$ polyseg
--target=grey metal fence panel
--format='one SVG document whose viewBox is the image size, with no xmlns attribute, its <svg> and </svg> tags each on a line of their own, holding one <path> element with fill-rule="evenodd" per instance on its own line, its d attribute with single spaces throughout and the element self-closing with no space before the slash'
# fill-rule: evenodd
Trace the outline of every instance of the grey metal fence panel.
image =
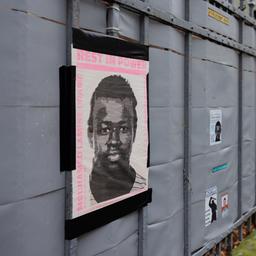
<svg viewBox="0 0 256 256">
<path fill-rule="evenodd" d="M 59 101 L 58 96 L 58 68 L 65 63 L 65 32 L 65 27 L 54 22 L 50 22 L 40 18 L 17 11 L 5 10 L 0 10 L 0 17 L 1 25 L 0 30 L 2 36 L 0 42 L 0 52 L 2 57 L 0 61 L 2 67 L 0 71 L 1 79 L 1 88 L 0 101 L 2 105 L 8 105 L 12 104 L 19 105 L 21 104 L 43 106 L 57 106 Z"/>
<path fill-rule="evenodd" d="M 136 212 L 125 217 L 111 223 L 103 227 L 82 236 L 78 240 L 78 247 L 77 254 L 78 256 L 86 254 L 86 256 L 103 255 L 110 255 L 115 252 L 116 253 L 121 250 L 121 248 L 129 246 L 131 251 L 131 255 L 137 255 L 137 243 L 138 215 Z M 127 252 L 123 251 L 124 255 Z M 120 255 L 118 254 L 112 254 L 115 255 Z"/>
<path fill-rule="evenodd" d="M 121 8 L 120 13 L 120 35 L 123 36 L 139 41 L 140 37 L 140 16 L 137 14 L 133 12 L 125 10 L 126 9 Z"/>
<path fill-rule="evenodd" d="M 191 217 L 193 220 L 192 224 L 191 222 L 191 228 L 193 233 L 192 246 L 191 244 L 192 250 L 192 252 L 197 250 L 202 247 L 203 247 L 205 241 L 204 228 L 205 219 L 203 214 L 201 213 L 205 211 L 204 199 L 200 200 L 202 201 L 193 202 L 191 208 L 192 208 L 191 213 Z M 202 195 L 203 197 L 206 195 Z M 193 231 L 196 230 L 196 232 Z"/>
<path fill-rule="evenodd" d="M 237 179 L 237 162 L 235 159 L 237 151 L 230 148 L 207 155 L 200 155 L 192 158 L 192 181 L 191 179 L 192 187 L 192 230 L 193 234 L 192 241 L 192 250 L 194 251 L 200 248 L 207 242 L 220 236 L 223 231 L 227 230 L 227 228 L 232 226 L 237 217 L 237 192 L 236 194 L 237 186 L 236 187 Z M 218 211 L 218 222 L 212 224 L 208 227 L 205 227 L 205 195 L 206 189 L 217 185 L 218 191 L 219 205 L 221 194 L 228 193 L 229 197 L 229 215 L 224 218 L 220 217 L 222 212 Z M 216 166 L 221 162 L 228 162 L 230 167 L 226 170 L 224 175 L 220 173 L 215 175 L 211 173 L 211 165 Z"/>
<path fill-rule="evenodd" d="M 255 67 L 253 58 L 245 55 L 243 59 L 244 63 L 243 82 L 244 80 L 243 87 L 243 139 L 242 168 L 242 213 L 246 213 L 254 206 L 255 202 L 255 193 L 252 192 L 255 191 Z M 244 39 L 249 38 L 251 37 L 247 37 L 244 34 Z"/>
<path fill-rule="evenodd" d="M 50 19 L 65 23 L 66 17 L 66 2 L 62 0 L 54 0 L 56 1 L 46 0 L 42 1 L 38 0 L 1 0 L 1 4 L 0 5 L 2 9 L 9 10 L 12 8 L 17 10 L 18 11 L 29 11 L 33 15 L 41 16 Z M 22 23 L 18 24 L 22 26 Z"/>
<path fill-rule="evenodd" d="M 172 0 L 172 8 L 171 12 L 176 16 L 184 19 L 185 17 L 185 2 L 184 0 L 178 1 Z"/>
<path fill-rule="evenodd" d="M 199 0 L 193 0 L 192 3 L 192 10 L 191 21 L 194 23 L 206 28 L 208 28 L 234 39 L 238 40 L 238 23 L 237 19 L 227 13 L 205 1 Z M 210 8 L 215 11 L 229 19 L 229 23 L 228 25 L 220 23 L 219 21 L 208 16 L 208 8 Z"/>
<path fill-rule="evenodd" d="M 61 190 L 41 196 L 9 204 L 0 205 L 0 224 L 1 228 L 0 237 L 1 241 L 0 248 L 1 255 L 12 256 L 17 255 L 28 256 L 32 255 L 47 256 L 64 256 L 64 242 L 63 238 L 64 230 L 64 190 Z"/>
<path fill-rule="evenodd" d="M 249 46 L 254 47 L 255 41 L 255 29 L 253 27 L 246 25 L 244 25 L 243 34 L 244 44 Z"/>
<path fill-rule="evenodd" d="M 157 122 L 150 122 L 151 127 L 150 131 L 151 141 L 151 153 L 150 160 L 152 165 L 161 164 L 175 159 L 182 158 L 183 151 L 182 144 L 182 108 L 180 107 L 182 104 L 182 93 L 183 89 L 182 84 L 182 69 L 175 74 L 172 71 L 172 67 L 182 68 L 182 57 L 172 53 L 150 48 L 150 55 L 152 60 L 152 64 L 150 68 L 152 72 L 149 77 L 150 81 L 149 89 L 150 95 L 150 118 L 152 115 L 152 120 L 157 120 Z M 180 85 L 175 87 L 175 83 L 169 83 L 170 79 Z M 157 133 L 161 134 L 165 133 L 165 136 L 156 136 Z"/>
<path fill-rule="evenodd" d="M 255 202 L 255 194 L 253 193 L 255 190 L 255 175 L 251 175 L 251 176 L 244 177 L 242 180 L 242 212 L 243 214 L 247 212 L 254 206 Z"/>
<path fill-rule="evenodd" d="M 156 122 L 152 122 L 150 126 L 150 132 L 151 130 L 150 137 L 151 149 L 150 153 L 152 157 L 151 156 L 150 162 L 151 160 L 151 165 L 155 165 L 160 164 L 167 163 L 172 160 L 172 156 L 170 153 L 173 147 L 171 143 L 173 140 L 171 129 L 172 126 L 171 115 L 169 112 L 169 108 L 163 107 L 161 108 L 151 108 L 150 111 L 150 116 L 156 120 Z M 154 136 L 155 132 L 159 133 L 160 134 L 165 134 L 165 136 L 160 136 L 156 137 Z M 166 153 L 161 153 L 160 149 L 161 150 Z M 167 133 L 166 130 L 171 132 Z"/>
<path fill-rule="evenodd" d="M 150 48 L 150 58 L 151 62 L 149 80 L 149 93 L 150 115 L 150 143 L 151 147 L 150 154 L 150 163 L 149 182 L 154 191 L 152 203 L 148 206 L 148 255 L 156 255 L 163 256 L 181 254 L 183 250 L 182 245 L 183 237 L 183 233 L 181 228 L 183 220 L 183 191 L 181 186 L 183 178 L 183 145 L 183 83 L 184 57 L 180 54 L 153 48 Z M 156 39 L 152 44 L 156 45 L 167 44 L 170 49 L 179 48 L 177 42 L 171 42 L 169 35 L 173 33 L 180 34 L 173 30 L 169 34 L 161 43 L 160 37 L 150 37 L 150 41 Z M 154 34 L 158 33 L 155 24 L 150 29 Z M 171 245 L 167 242 L 170 238 L 174 241 Z M 162 237 L 158 240 L 154 237 L 158 234 Z M 179 36 L 178 41 L 183 40 Z M 169 42 L 173 43 L 170 46 Z M 175 73 L 173 67 L 175 67 Z"/>
<path fill-rule="evenodd" d="M 166 10 L 164 11 L 169 12 L 173 14 L 177 17 L 183 18 L 184 20 L 185 14 L 185 1 L 183 0 L 178 1 L 172 0 L 163 0 L 159 1 L 149 0 L 149 3 L 154 7 L 161 10 Z"/>
<path fill-rule="evenodd" d="M 1 168 L 2 178 L 0 182 L 0 221 L 1 228 L 0 237 L 1 241 L 0 248 L 0 255 L 39 255 L 60 256 L 64 254 L 64 211 L 65 207 L 64 186 L 64 174 L 59 173 L 59 108 L 59 83 L 58 68 L 65 63 L 65 45 L 66 33 L 64 24 L 66 15 L 66 6 L 64 1 L 5 1 L 1 1 L 0 16 L 1 23 L 0 28 L 1 34 L 0 47 L 1 58 L 0 62 L 1 90 L 0 96 Z"/>
<path fill-rule="evenodd" d="M 195 155 L 217 150 L 234 145 L 237 141 L 236 136 L 237 128 L 236 124 L 237 118 L 237 112 L 234 101 L 236 100 L 235 95 L 238 93 L 234 90 L 235 88 L 234 84 L 232 81 L 235 76 L 236 76 L 236 72 L 231 69 L 233 68 L 225 67 L 212 63 L 206 63 L 202 62 L 198 69 L 200 73 L 204 71 L 207 73 L 207 85 L 200 91 L 195 88 L 202 83 L 199 76 L 196 78 L 196 74 L 194 79 L 198 79 L 197 81 L 193 82 L 195 90 L 195 100 L 201 96 L 202 101 L 209 102 L 203 109 L 201 106 L 194 108 L 192 113 L 193 117 L 192 124 L 194 124 L 194 134 L 192 137 L 192 154 Z M 223 131 L 223 143 L 209 147 L 209 108 L 215 108 L 218 106 L 222 106 L 223 115 L 225 128 Z M 222 92 L 225 95 L 217 95 Z M 225 83 L 226 89 L 222 88 Z M 218 74 L 217 69 L 219 72 Z"/>
<path fill-rule="evenodd" d="M 194 58 L 212 62 L 214 62 L 228 66 L 236 68 L 238 68 L 238 62 L 237 53 L 233 50 L 229 48 L 214 43 L 207 40 L 204 40 L 200 38 L 193 38 L 192 49 L 192 55 Z M 249 60 L 251 60 L 250 57 Z"/>
<path fill-rule="evenodd" d="M 0 250 L 1 255 L 19 255 L 23 256 L 38 255 L 56 256 L 64 254 L 64 175 L 59 173 L 59 161 L 58 106 L 59 102 L 58 79 L 58 67 L 66 63 L 65 48 L 66 33 L 64 24 L 66 20 L 66 1 L 3 0 L 0 5 L 1 36 L 0 45 L 1 61 L 0 128 L 2 144 L 0 148 L 1 168 L 4 178 L 0 180 L 0 228 L 9 232 L 0 232 L 1 245 Z M 197 250 L 212 241 L 218 240 L 227 230 L 231 230 L 237 218 L 238 200 L 237 196 L 238 182 L 238 52 L 231 49 L 193 36 L 192 51 L 192 142 L 192 174 L 190 182 L 192 189 L 192 251 Z M 148 240 L 144 256 L 182 256 L 184 248 L 183 176 L 184 86 L 184 32 L 150 18 L 148 35 L 150 47 L 149 96 L 150 112 L 150 141 L 151 145 L 149 181 L 153 191 L 153 202 L 149 205 L 146 232 Z M 255 204 L 255 146 L 256 142 L 255 119 L 255 58 L 243 55 L 243 72 L 242 153 L 242 213 L 249 212 Z M 138 213 L 136 212 L 78 238 L 77 256 L 138 256 Z M 208 33 L 214 31 L 238 41 L 238 19 L 203 0 L 192 0 L 192 22 L 207 29 Z M 80 0 L 80 27 L 106 34 L 106 23 L 107 6 L 104 1 L 92 0 Z M 222 193 L 229 193 L 229 215 L 223 218 L 218 211 L 218 221 L 205 228 L 205 192 L 207 188 L 217 185 L 219 201 Z M 142 31 L 140 14 L 120 6 L 120 36 L 130 40 L 140 40 Z M 221 108 L 223 116 L 223 141 L 220 145 L 209 146 L 209 109 Z M 185 18 L 184 1 L 157 1 L 149 0 L 149 4 L 165 13 L 171 13 L 180 18 Z M 244 45 L 255 47 L 255 29 L 244 24 Z M 223 24 L 208 16 L 208 7 L 230 19 L 228 24 Z M 213 175 L 212 168 L 222 163 L 228 163 L 228 168 Z"/>
<path fill-rule="evenodd" d="M 255 72 L 244 72 L 244 83 L 243 87 L 244 93 L 244 107 L 251 107 L 251 108 L 255 106 L 255 96 L 254 98 L 255 92 L 254 82 L 255 80 Z M 255 136 L 254 134 L 253 137 Z M 254 65 L 253 66 L 254 68 Z"/>
<path fill-rule="evenodd" d="M 164 221 L 169 221 L 175 214 L 180 213 L 183 206 L 182 195 L 182 189 L 180 186 L 180 182 L 182 179 L 182 160 L 178 160 L 168 164 L 163 164 L 155 167 L 151 167 L 150 174 L 150 184 L 155 191 L 153 195 L 154 201 L 149 208 L 148 221 L 149 225 L 156 225 Z M 161 189 L 164 187 L 166 189 Z M 161 209 L 161 211 L 158 210 Z"/>
<path fill-rule="evenodd" d="M 253 151 L 254 149 L 254 142 L 244 141 L 243 144 L 243 177 L 254 176 L 254 157 L 252 149 Z M 245 190 L 248 188 L 244 187 Z"/>
<path fill-rule="evenodd" d="M 150 20 L 149 25 L 149 41 L 150 45 L 152 45 L 158 47 L 166 48 L 170 50 L 176 51 L 176 53 L 184 54 L 184 32 L 178 31 L 178 30 L 166 25 L 160 23 L 154 20 Z"/>
<path fill-rule="evenodd" d="M 54 190 L 64 187 L 64 174 L 60 174 L 57 170 L 59 170 L 58 154 L 59 146 L 59 139 L 56 133 L 58 126 L 58 108 L 17 107 L 13 107 L 1 107 L 0 112 L 1 124 L 0 128 L 1 134 L 1 171 L 5 178 L 0 180 L 0 204 L 12 202 L 30 197 L 36 196 Z"/>
<path fill-rule="evenodd" d="M 237 217 L 237 212 L 236 214 L 237 206 L 237 185 L 235 182 L 228 190 L 227 188 L 224 192 L 229 194 L 230 214 L 227 218 L 223 219 L 219 216 L 219 220 L 218 223 L 210 225 L 205 231 L 205 243 L 217 239 L 215 238 L 219 238 L 222 234 L 223 233 L 231 228 Z"/>
<path fill-rule="evenodd" d="M 255 39 L 253 46 L 255 49 L 256 45 L 256 41 Z M 254 31 L 254 36 L 256 39 L 256 31 Z"/>
<path fill-rule="evenodd" d="M 84 1 L 80 1 L 80 24 L 81 28 L 92 30 L 99 32 L 106 33 L 106 17 L 107 9 L 106 5 L 99 1 L 91 0 L 88 0 Z"/>
<path fill-rule="evenodd" d="M 3 36 L 1 42 L 1 89 L 0 101 L 2 145 L 1 149 L 2 165 L 2 170 L 5 175 L 5 179 L 1 179 L 1 203 L 6 203 L 15 201 L 43 193 L 58 189 L 64 186 L 64 175 L 59 174 L 58 149 L 59 151 L 58 126 L 58 68 L 65 60 L 65 48 L 63 45 L 63 39 L 65 42 L 65 26 L 44 20 L 34 15 L 29 16 L 21 12 L 12 10 L 5 7 L 6 9 L 1 10 L 1 33 Z M 30 7 L 29 5 L 19 7 Z M 47 31 L 47 36 L 43 32 Z"/>
<path fill-rule="evenodd" d="M 238 59 L 236 53 L 221 46 L 218 46 L 203 40 L 194 39 L 193 44 L 192 89 L 192 158 L 192 223 L 192 233 L 195 234 L 192 238 L 192 251 L 198 250 L 205 244 L 221 235 L 221 233 L 231 227 L 237 216 L 236 212 L 237 206 L 237 197 L 235 192 L 237 180 L 237 131 L 237 121 L 238 113 L 237 109 L 238 97 L 238 69 L 237 71 Z M 223 193 L 228 193 L 230 202 L 230 211 L 228 217 L 222 218 L 220 208 L 218 212 L 218 221 L 205 228 L 205 194 L 207 189 L 217 185 L 218 193 L 218 207 L 220 207 L 220 198 Z M 221 109 L 222 111 L 223 140 L 221 144 L 209 146 L 209 111 L 216 108 Z M 221 172 L 214 174 L 211 169 L 223 163 L 228 163 L 228 167 Z"/>
<path fill-rule="evenodd" d="M 183 255 L 183 234 L 182 229 L 183 221 L 183 217 L 182 210 L 169 219 L 160 223 L 148 225 L 148 244 L 147 255 L 172 256 L 179 255 Z M 172 241 L 172 243 L 169 242 Z"/>
</svg>

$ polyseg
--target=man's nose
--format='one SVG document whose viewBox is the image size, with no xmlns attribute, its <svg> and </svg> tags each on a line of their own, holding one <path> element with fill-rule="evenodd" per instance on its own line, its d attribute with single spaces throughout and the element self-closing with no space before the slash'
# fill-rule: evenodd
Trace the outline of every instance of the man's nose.
<svg viewBox="0 0 256 256">
<path fill-rule="evenodd" d="M 109 145 L 116 145 L 114 146 L 120 145 L 121 141 L 120 142 L 120 137 L 118 129 L 113 129 L 110 134 L 108 142 Z"/>
</svg>

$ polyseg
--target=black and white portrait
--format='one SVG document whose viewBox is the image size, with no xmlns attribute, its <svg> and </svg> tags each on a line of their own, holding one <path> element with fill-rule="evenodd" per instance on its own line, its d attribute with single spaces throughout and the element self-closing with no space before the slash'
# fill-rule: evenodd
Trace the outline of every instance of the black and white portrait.
<svg viewBox="0 0 256 256">
<path fill-rule="evenodd" d="M 206 190 L 205 199 L 205 227 L 207 227 L 211 225 L 213 223 L 217 221 L 218 217 L 218 189 L 216 186 L 212 186 L 214 187 L 211 187 Z"/>
<path fill-rule="evenodd" d="M 92 95 L 90 105 L 90 114 L 88 122 L 88 137 L 91 148 L 94 150 L 94 156 L 92 160 L 92 170 L 90 176 L 90 187 L 92 199 L 99 203 L 131 192 L 131 191 L 144 188 L 146 184 L 145 178 L 138 174 L 134 168 L 130 163 L 130 158 L 132 150 L 133 144 L 136 138 L 137 122 L 138 118 L 136 109 L 137 105 L 137 100 L 131 87 L 128 81 L 120 75 L 112 75 L 102 79 Z"/>
<path fill-rule="evenodd" d="M 72 180 L 72 207 L 73 217 L 77 217 L 143 192 L 148 189 L 148 118 L 147 85 L 148 61 L 110 55 L 77 49 L 73 49 L 72 56 L 72 64 L 76 66 L 76 169 L 73 173 Z"/>
<path fill-rule="evenodd" d="M 218 144 L 222 142 L 222 129 L 223 131 L 222 122 L 222 110 L 220 109 L 211 109 L 209 113 L 210 125 L 209 124 L 210 140 L 210 145 L 214 145 Z"/>
<path fill-rule="evenodd" d="M 215 142 L 219 142 L 221 139 L 221 122 L 219 121 L 217 121 L 215 125 Z"/>
</svg>

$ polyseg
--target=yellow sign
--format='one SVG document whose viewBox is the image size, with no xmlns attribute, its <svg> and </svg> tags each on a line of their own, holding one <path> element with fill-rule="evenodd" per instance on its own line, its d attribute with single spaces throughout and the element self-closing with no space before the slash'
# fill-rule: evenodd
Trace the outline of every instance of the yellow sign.
<svg viewBox="0 0 256 256">
<path fill-rule="evenodd" d="M 229 18 L 212 9 L 210 8 L 208 8 L 208 16 L 213 18 L 218 21 L 222 22 L 224 24 L 229 25 Z"/>
</svg>

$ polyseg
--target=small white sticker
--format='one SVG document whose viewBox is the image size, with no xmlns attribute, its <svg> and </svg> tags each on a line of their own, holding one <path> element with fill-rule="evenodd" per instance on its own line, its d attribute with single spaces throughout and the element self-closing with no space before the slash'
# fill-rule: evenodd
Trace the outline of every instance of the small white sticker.
<svg viewBox="0 0 256 256">
<path fill-rule="evenodd" d="M 213 109 L 215 110 L 210 110 L 210 145 L 215 145 L 221 143 L 222 139 L 222 111 L 219 109 Z"/>
<path fill-rule="evenodd" d="M 225 218 L 228 214 L 229 210 L 229 206 L 228 195 L 227 192 L 225 195 L 224 193 L 221 197 L 221 212 L 222 218 Z"/>
<path fill-rule="evenodd" d="M 213 222 L 217 220 L 217 194 L 217 187 L 215 186 L 206 190 L 205 203 L 205 225 L 206 227 L 213 223 Z"/>
</svg>

